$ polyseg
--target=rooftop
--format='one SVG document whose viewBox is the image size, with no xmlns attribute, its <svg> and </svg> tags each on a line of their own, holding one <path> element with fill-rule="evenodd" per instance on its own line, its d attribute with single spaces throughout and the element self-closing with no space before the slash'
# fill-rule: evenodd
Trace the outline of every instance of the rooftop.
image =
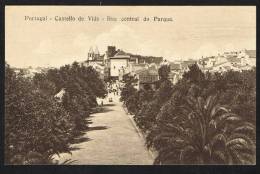
<svg viewBox="0 0 260 174">
<path fill-rule="evenodd" d="M 245 52 L 248 56 L 249 55 L 250 58 L 256 58 L 256 50 L 245 50 Z"/>
<path fill-rule="evenodd" d="M 120 50 L 112 57 L 110 58 L 130 58 L 130 56 L 125 52 L 121 50 Z"/>
<path fill-rule="evenodd" d="M 240 59 L 235 56 L 231 56 L 226 58 L 229 62 L 236 63 L 240 63 L 241 61 L 241 59 Z"/>
<path fill-rule="evenodd" d="M 180 70 L 181 68 L 181 64 L 179 64 L 171 62 L 170 65 L 171 70 Z"/>
<path fill-rule="evenodd" d="M 187 61 L 183 61 L 181 64 L 181 65 L 183 68 L 187 68 L 191 65 L 196 63 L 198 61 L 194 60 L 185 60 Z"/>
<path fill-rule="evenodd" d="M 135 72 L 136 74 L 145 75 L 158 75 L 158 70 L 157 70 L 153 68 L 147 68 L 149 69 L 144 69 L 138 70 Z"/>
</svg>

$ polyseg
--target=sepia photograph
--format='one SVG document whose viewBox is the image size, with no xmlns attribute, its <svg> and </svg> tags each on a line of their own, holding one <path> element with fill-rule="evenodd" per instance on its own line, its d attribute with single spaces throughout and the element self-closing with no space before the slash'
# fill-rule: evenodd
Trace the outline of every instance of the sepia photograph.
<svg viewBox="0 0 260 174">
<path fill-rule="evenodd" d="M 4 165 L 11 165 L 256 165 L 256 18 L 256 6 L 104 6 L 100 5 L 93 6 L 39 6 L 33 5 L 27 6 L 5 5 L 5 55 L 4 90 Z"/>
</svg>

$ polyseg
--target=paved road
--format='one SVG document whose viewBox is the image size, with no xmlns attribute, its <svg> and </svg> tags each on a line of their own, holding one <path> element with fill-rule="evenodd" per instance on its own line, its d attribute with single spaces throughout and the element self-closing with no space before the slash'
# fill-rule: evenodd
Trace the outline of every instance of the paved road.
<svg viewBox="0 0 260 174">
<path fill-rule="evenodd" d="M 73 145 L 72 147 L 78 148 L 80 149 L 72 151 L 72 155 L 68 154 L 61 154 L 59 160 L 63 161 L 67 159 L 77 160 L 72 164 L 80 164 L 85 165 L 90 164 L 99 165 L 97 164 L 110 165 L 149 165 L 153 163 L 152 156 L 148 152 L 144 145 L 144 141 L 138 134 L 129 117 L 125 112 L 122 107 L 122 103 L 118 102 L 118 97 L 114 97 L 114 101 L 110 104 L 108 101 L 104 101 L 104 105 L 109 104 L 111 105 L 104 106 L 105 111 L 103 113 L 99 113 L 93 114 L 91 119 L 93 123 L 90 125 L 94 130 L 89 131 L 83 136 L 92 139 L 89 141 Z"/>
</svg>

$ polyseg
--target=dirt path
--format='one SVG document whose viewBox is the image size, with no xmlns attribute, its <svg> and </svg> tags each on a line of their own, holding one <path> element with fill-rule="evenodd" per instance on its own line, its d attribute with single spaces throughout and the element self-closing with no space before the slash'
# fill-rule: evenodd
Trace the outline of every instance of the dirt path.
<svg viewBox="0 0 260 174">
<path fill-rule="evenodd" d="M 84 137 L 90 138 L 90 141 L 72 145 L 72 147 L 79 149 L 72 151 L 72 155 L 68 154 L 61 154 L 59 160 L 63 161 L 67 159 L 77 160 L 72 164 L 80 164 L 85 165 L 89 164 L 118 165 L 148 165 L 153 163 L 152 155 L 150 155 L 145 147 L 143 139 L 139 136 L 129 117 L 123 109 L 122 104 L 118 101 L 118 97 L 113 97 L 113 102 L 104 101 L 104 112 L 100 113 L 93 114 L 91 120 L 93 122 L 90 126 L 92 130 L 87 132 Z"/>
</svg>

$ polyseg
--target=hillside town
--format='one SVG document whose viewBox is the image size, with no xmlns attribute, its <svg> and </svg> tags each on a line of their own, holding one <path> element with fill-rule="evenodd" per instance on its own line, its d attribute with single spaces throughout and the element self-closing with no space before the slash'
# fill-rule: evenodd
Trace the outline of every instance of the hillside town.
<svg viewBox="0 0 260 174">
<path fill-rule="evenodd" d="M 148 56 L 144 56 L 125 52 L 123 49 L 117 49 L 116 46 L 108 46 L 105 53 L 100 53 L 97 45 L 95 48 L 91 47 L 86 55 L 86 60 L 79 63 L 87 67 L 90 66 L 94 68 L 99 74 L 100 78 L 106 82 L 117 82 L 110 85 L 113 86 L 117 86 L 117 88 L 123 86 L 123 78 L 127 75 L 133 76 L 138 80 L 134 87 L 138 90 L 143 88 L 147 85 L 154 87 L 155 82 L 159 80 L 159 76 L 158 71 L 159 67 L 163 65 L 169 65 L 170 67 L 169 79 L 173 84 L 177 84 L 178 80 L 182 78 L 183 73 L 188 71 L 190 65 L 197 64 L 202 71 L 205 72 L 215 73 L 216 72 L 222 73 L 231 70 L 240 72 L 244 70 L 249 70 L 256 66 L 256 50 L 248 50 L 246 49 L 238 51 L 234 51 L 226 52 L 213 56 L 197 58 L 185 60 L 178 60 L 174 61 L 165 59 L 162 57 Z M 36 73 L 42 73 L 46 72 L 50 69 L 52 69 L 55 67 L 45 67 L 43 68 L 39 67 L 35 68 L 31 67 L 25 68 L 15 68 L 15 72 L 21 72 L 27 77 L 32 77 Z"/>
<path fill-rule="evenodd" d="M 235 51 L 225 52 L 221 54 L 214 56 L 206 57 L 202 57 L 198 59 L 193 59 L 177 61 L 170 61 L 163 58 L 164 57 L 145 56 L 128 53 L 121 49 L 118 49 L 114 46 L 108 46 L 107 51 L 103 54 L 100 53 L 97 46 L 94 50 L 92 46 L 88 52 L 86 60 L 80 63 L 86 66 L 91 66 L 100 73 L 100 78 L 106 81 L 110 81 L 110 80 L 119 82 L 119 83 L 123 81 L 124 76 L 128 75 L 136 77 L 138 81 L 135 86 L 137 90 L 138 89 L 142 88 L 146 85 L 152 86 L 159 78 L 158 70 L 161 65 L 169 65 L 171 70 L 169 76 L 169 80 L 173 83 L 171 84 L 176 84 L 178 80 L 182 78 L 183 73 L 189 70 L 189 65 L 197 64 L 203 72 L 209 72 L 211 73 L 218 72 L 222 73 L 230 70 L 237 71 L 249 70 L 256 66 L 256 50 L 249 50 L 245 49 L 240 51 Z"/>
</svg>

